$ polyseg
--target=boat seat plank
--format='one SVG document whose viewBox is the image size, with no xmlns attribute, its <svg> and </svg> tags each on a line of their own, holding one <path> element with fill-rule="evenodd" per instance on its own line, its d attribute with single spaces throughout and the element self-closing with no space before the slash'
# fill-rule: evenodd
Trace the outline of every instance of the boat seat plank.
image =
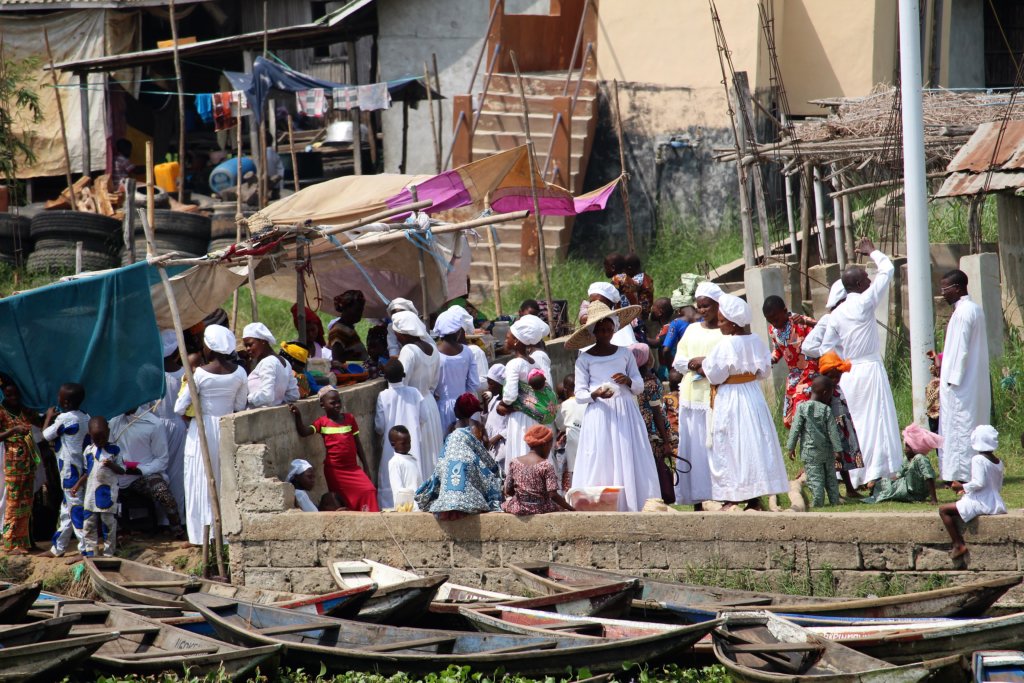
<svg viewBox="0 0 1024 683">
<path fill-rule="evenodd" d="M 72 635 L 89 635 L 103 633 L 117 632 L 123 635 L 158 634 L 162 629 L 158 626 L 144 626 L 120 628 L 103 625 L 95 626 L 74 626 L 72 629 Z"/>
<path fill-rule="evenodd" d="M 305 623 L 307 624 L 290 624 L 258 629 L 253 629 L 257 634 L 270 636 L 325 630 L 336 630 L 340 628 L 340 624 L 325 624 L 321 623 L 313 624 Z"/>
<path fill-rule="evenodd" d="M 402 641 L 367 647 L 362 649 L 369 652 L 387 652 L 441 644 L 453 643 L 458 639 L 453 636 L 440 636 Z"/>
<path fill-rule="evenodd" d="M 154 651 L 139 653 L 121 654 L 111 657 L 115 659 L 132 660 L 139 660 L 165 658 L 180 658 L 184 656 L 214 654 L 220 651 L 220 647 L 211 646 L 200 648 L 183 650 L 167 651 Z"/>
<path fill-rule="evenodd" d="M 163 588 L 201 586 L 200 582 L 196 580 L 164 580 L 160 581 L 133 581 L 116 584 L 124 588 Z"/>
<path fill-rule="evenodd" d="M 767 646 L 781 643 L 765 643 L 741 636 L 734 632 L 721 629 L 717 631 L 727 642 L 723 644 L 733 652 L 737 652 L 735 648 L 745 646 L 752 648 L 745 652 L 766 662 L 770 666 L 785 673 L 796 674 L 801 673 L 805 667 L 804 656 L 793 662 L 785 652 L 776 654 L 768 651 Z M 804 652 L 809 652 L 805 648 Z"/>
<path fill-rule="evenodd" d="M 513 653 L 534 650 L 539 650 L 552 649 L 558 646 L 558 641 L 549 640 L 539 642 L 497 649 L 482 651 L 478 653 L 487 655 Z"/>
<path fill-rule="evenodd" d="M 755 644 L 728 644 L 727 647 L 732 651 L 738 653 L 792 653 L 821 651 L 823 648 L 819 645 L 811 643 L 787 643 Z"/>
</svg>

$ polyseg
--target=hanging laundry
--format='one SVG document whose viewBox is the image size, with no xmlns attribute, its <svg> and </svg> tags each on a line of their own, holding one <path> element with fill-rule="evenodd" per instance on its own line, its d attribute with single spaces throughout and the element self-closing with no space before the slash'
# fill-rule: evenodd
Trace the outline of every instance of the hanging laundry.
<svg viewBox="0 0 1024 683">
<path fill-rule="evenodd" d="M 214 126 L 216 131 L 221 131 L 233 128 L 238 124 L 238 120 L 233 114 L 232 101 L 231 92 L 222 92 L 213 94 L 213 112 Z"/>
<path fill-rule="evenodd" d="M 195 97 L 195 106 L 198 114 L 203 122 L 207 124 L 213 121 L 213 94 L 197 94 Z"/>
<path fill-rule="evenodd" d="M 334 88 L 332 92 L 333 108 L 337 110 L 343 110 L 347 111 L 358 106 L 358 89 L 355 87 L 345 87 L 341 88 Z"/>
<path fill-rule="evenodd" d="M 231 92 L 231 101 L 240 116 L 243 112 L 241 111 L 249 109 L 246 95 L 244 91 L 237 90 Z"/>
<path fill-rule="evenodd" d="M 389 108 L 391 100 L 387 85 L 384 81 L 379 83 L 358 86 L 358 107 L 363 111 L 372 111 Z"/>
<path fill-rule="evenodd" d="M 296 92 L 297 106 L 299 111 L 309 117 L 323 117 L 327 112 L 325 90 L 321 88 L 315 88 Z"/>
</svg>

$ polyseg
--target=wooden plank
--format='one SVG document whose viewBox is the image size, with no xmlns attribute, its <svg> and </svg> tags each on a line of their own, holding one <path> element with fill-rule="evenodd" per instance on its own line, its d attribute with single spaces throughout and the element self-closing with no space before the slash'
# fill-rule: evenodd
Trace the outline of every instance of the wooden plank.
<svg viewBox="0 0 1024 683">
<path fill-rule="evenodd" d="M 114 659 L 138 661 L 139 660 L 166 658 L 178 659 L 194 655 L 214 654 L 220 652 L 220 647 L 210 646 L 201 648 L 171 651 L 161 651 L 137 653 L 120 654 L 112 657 Z"/>
<path fill-rule="evenodd" d="M 824 649 L 822 646 L 811 643 L 763 643 L 735 644 L 727 644 L 729 650 L 739 653 L 789 653 L 819 651 Z"/>
<path fill-rule="evenodd" d="M 160 633 L 162 629 L 158 626 L 151 626 L 129 627 L 123 628 L 101 625 L 97 626 L 74 626 L 72 629 L 72 635 L 90 635 L 100 633 L 107 633 L 115 631 L 123 635 L 135 635 Z"/>
<path fill-rule="evenodd" d="M 406 649 L 410 649 L 427 646 L 453 643 L 458 639 L 453 636 L 440 636 L 433 637 L 394 642 L 375 646 L 366 647 L 361 649 L 368 652 L 389 652 Z"/>
<path fill-rule="evenodd" d="M 197 580 L 173 580 L 151 581 L 145 581 L 125 582 L 117 584 L 124 588 L 155 588 L 199 586 L 201 581 Z"/>
<path fill-rule="evenodd" d="M 257 634 L 271 636 L 285 634 L 301 633 L 303 632 L 323 630 L 335 630 L 340 629 L 340 624 L 291 624 L 260 629 L 253 629 Z"/>
<path fill-rule="evenodd" d="M 482 651 L 476 654 L 484 654 L 488 655 L 513 653 L 527 651 L 552 649 L 558 646 L 558 641 L 552 640 L 547 640 L 539 642 L 491 650 Z"/>
</svg>

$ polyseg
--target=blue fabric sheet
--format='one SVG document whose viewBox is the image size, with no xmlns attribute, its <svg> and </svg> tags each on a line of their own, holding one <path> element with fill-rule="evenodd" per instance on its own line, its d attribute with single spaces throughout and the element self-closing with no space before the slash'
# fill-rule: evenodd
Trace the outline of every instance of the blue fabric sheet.
<svg viewBox="0 0 1024 683">
<path fill-rule="evenodd" d="M 0 372 L 10 376 L 20 389 L 25 405 L 40 411 L 55 404 L 59 386 L 66 382 L 79 382 L 86 388 L 86 399 L 82 409 L 91 415 L 113 416 L 164 395 L 164 380 L 162 350 L 150 293 L 150 266 L 143 262 L 104 274 L 44 287 L 0 300 Z"/>
</svg>

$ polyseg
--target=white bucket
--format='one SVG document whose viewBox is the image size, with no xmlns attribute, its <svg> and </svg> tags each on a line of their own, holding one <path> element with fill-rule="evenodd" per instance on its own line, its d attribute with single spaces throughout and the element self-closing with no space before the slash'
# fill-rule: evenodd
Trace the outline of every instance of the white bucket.
<svg viewBox="0 0 1024 683">
<path fill-rule="evenodd" d="M 350 121 L 336 121 L 331 123 L 327 126 L 326 141 L 330 143 L 344 143 L 353 141 L 353 123 Z"/>
</svg>

